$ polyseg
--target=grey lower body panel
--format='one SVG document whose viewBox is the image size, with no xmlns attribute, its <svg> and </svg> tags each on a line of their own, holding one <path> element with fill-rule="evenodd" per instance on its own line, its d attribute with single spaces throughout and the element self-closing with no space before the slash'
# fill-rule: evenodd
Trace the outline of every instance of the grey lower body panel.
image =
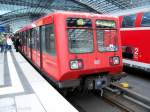
<svg viewBox="0 0 150 112">
<path fill-rule="evenodd" d="M 80 84 L 81 79 L 80 81 L 80 79 L 76 79 L 74 80 L 68 80 L 60 82 L 58 82 L 59 89 L 60 88 L 65 88 L 74 87 L 78 87 Z"/>
</svg>

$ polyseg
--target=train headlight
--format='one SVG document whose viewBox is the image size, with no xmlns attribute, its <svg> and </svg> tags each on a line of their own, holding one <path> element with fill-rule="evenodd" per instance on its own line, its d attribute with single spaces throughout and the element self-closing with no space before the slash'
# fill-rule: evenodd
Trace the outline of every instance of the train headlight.
<svg viewBox="0 0 150 112">
<path fill-rule="evenodd" d="M 83 61 L 80 59 L 76 59 L 78 60 L 71 60 L 70 63 L 70 69 L 74 70 L 78 69 L 82 69 L 83 67 Z"/>
<path fill-rule="evenodd" d="M 120 60 L 118 56 L 113 56 L 115 57 L 110 57 L 110 64 L 112 65 L 116 65 L 120 64 Z"/>
</svg>

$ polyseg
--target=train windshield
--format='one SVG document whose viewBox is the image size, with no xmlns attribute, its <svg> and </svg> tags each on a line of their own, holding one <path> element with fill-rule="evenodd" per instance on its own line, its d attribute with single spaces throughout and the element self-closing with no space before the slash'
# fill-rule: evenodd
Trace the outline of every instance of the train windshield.
<svg viewBox="0 0 150 112">
<path fill-rule="evenodd" d="M 118 39 L 117 34 L 116 25 L 115 21 L 109 20 L 97 20 L 96 23 L 96 28 L 97 40 L 98 50 L 102 52 L 104 52 L 117 51 L 118 47 L 117 46 L 117 37 Z"/>
<path fill-rule="evenodd" d="M 69 51 L 72 53 L 88 53 L 93 51 L 93 38 L 92 23 L 90 19 L 76 18 L 69 18 L 67 19 L 68 35 L 69 47 Z"/>
</svg>

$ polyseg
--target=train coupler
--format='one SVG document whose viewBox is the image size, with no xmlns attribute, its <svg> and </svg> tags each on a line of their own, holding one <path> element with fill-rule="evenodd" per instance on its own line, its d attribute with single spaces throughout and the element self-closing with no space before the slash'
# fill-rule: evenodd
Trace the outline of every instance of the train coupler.
<svg viewBox="0 0 150 112">
<path fill-rule="evenodd" d="M 108 83 L 108 81 L 107 77 L 99 77 L 95 78 L 89 78 L 85 80 L 85 88 L 87 88 L 89 90 L 101 90 L 103 88 L 107 87 Z"/>
</svg>

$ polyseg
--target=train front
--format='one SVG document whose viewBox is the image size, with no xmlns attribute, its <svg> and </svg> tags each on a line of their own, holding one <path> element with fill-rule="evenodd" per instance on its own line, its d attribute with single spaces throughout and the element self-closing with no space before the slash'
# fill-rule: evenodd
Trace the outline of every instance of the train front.
<svg viewBox="0 0 150 112">
<path fill-rule="evenodd" d="M 66 28 L 64 31 L 65 35 L 66 34 L 64 38 L 62 36 L 61 38 L 64 45 L 63 46 L 60 52 L 61 56 L 60 59 L 61 59 L 60 63 L 61 67 L 60 72 L 61 73 L 60 86 L 65 87 L 74 87 L 81 86 L 87 89 L 101 89 L 109 85 L 112 80 L 118 74 L 122 71 L 122 64 L 121 45 L 119 33 L 119 29 L 118 20 L 117 18 L 101 17 L 88 16 L 70 17 L 71 16 L 65 18 L 66 24 Z"/>
</svg>

